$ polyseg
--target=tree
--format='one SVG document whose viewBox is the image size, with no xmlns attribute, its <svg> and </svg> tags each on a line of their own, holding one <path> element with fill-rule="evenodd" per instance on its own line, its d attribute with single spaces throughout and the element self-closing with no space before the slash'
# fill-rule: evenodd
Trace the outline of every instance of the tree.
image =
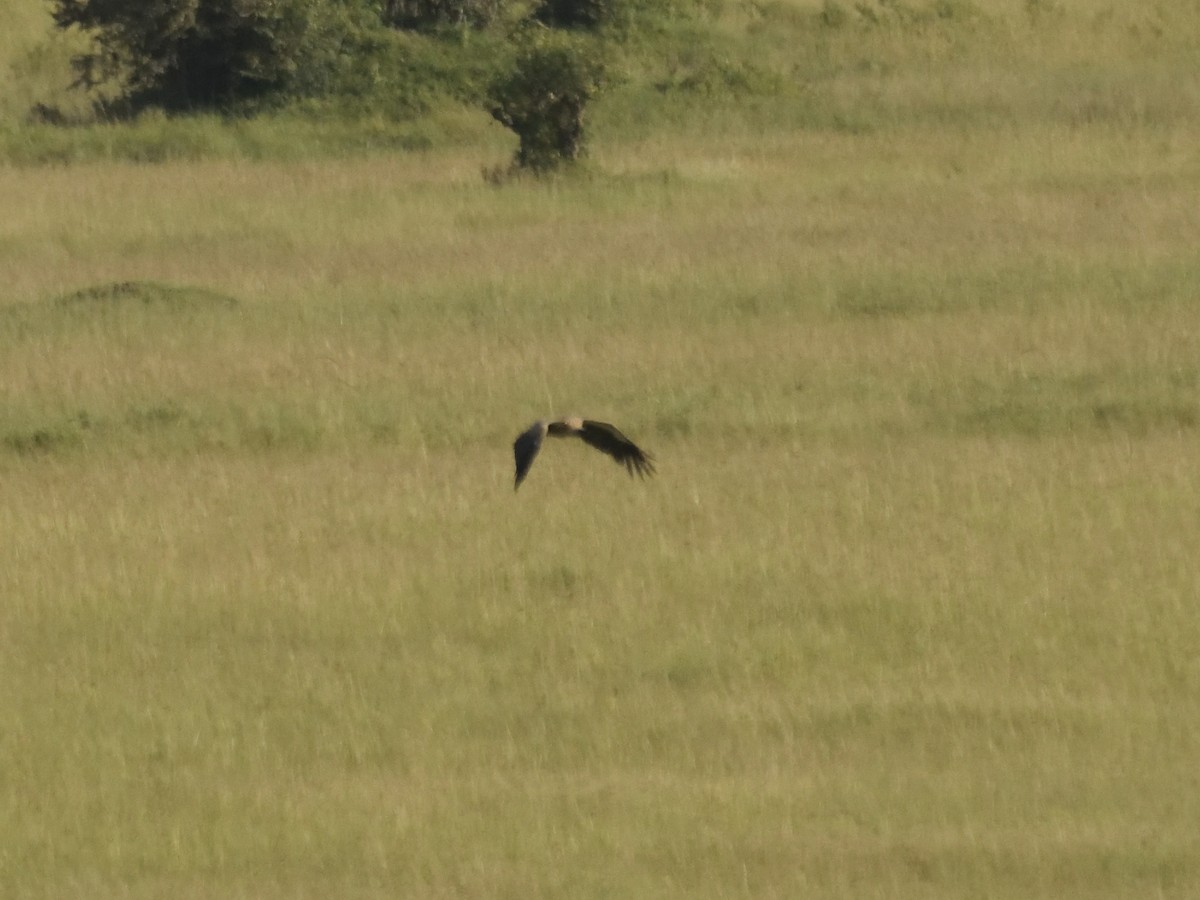
<svg viewBox="0 0 1200 900">
<path fill-rule="evenodd" d="M 53 18 L 60 29 L 76 26 L 94 35 L 93 49 L 73 60 L 80 85 L 90 88 L 103 83 L 117 83 L 126 99 L 136 106 L 157 105 L 169 109 L 227 106 L 237 101 L 254 100 L 289 89 L 311 60 L 309 8 L 314 5 L 298 0 L 54 0 Z"/>
<path fill-rule="evenodd" d="M 587 103 L 600 91 L 604 81 L 604 67 L 598 53 L 582 40 L 553 32 L 544 31 L 528 40 L 518 54 L 514 68 L 493 83 L 490 93 L 492 117 L 518 134 L 519 145 L 514 162 L 516 167 L 537 172 L 545 172 L 579 159 L 584 153 L 584 114 Z"/>
</svg>

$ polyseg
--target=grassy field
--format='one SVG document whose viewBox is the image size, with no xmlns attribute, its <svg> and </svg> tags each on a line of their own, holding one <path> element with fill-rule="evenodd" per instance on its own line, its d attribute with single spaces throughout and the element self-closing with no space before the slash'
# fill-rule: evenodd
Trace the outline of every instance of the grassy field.
<svg viewBox="0 0 1200 900">
<path fill-rule="evenodd" d="M 979 5 L 993 20 L 813 31 L 806 6 L 738 7 L 720 25 L 781 66 L 780 23 L 824 52 L 797 94 L 724 105 L 690 121 L 667 94 L 661 128 L 643 124 L 650 95 L 618 90 L 596 114 L 591 168 L 580 177 L 488 187 L 479 172 L 511 151 L 481 122 L 422 152 L 252 160 L 212 121 L 199 158 L 0 167 L 0 895 L 17 898 L 720 897 L 1195 897 L 1200 891 L 1200 202 L 1195 12 L 1114 11 L 1082 2 Z M 573 412 L 613 421 L 658 458 L 658 478 L 638 483 L 583 446 L 551 444 L 514 496 L 510 442 L 536 416 Z M 9 146 L 52 139 L 9 118 Z M 52 140 L 102 141 L 100 126 Z"/>
</svg>

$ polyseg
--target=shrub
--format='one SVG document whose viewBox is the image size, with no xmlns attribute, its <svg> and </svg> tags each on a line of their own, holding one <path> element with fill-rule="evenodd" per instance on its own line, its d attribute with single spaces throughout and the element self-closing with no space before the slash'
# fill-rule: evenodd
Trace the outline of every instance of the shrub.
<svg viewBox="0 0 1200 900">
<path fill-rule="evenodd" d="M 547 31 L 528 41 L 518 53 L 514 68 L 493 83 L 490 93 L 491 116 L 517 134 L 520 143 L 514 161 L 517 168 L 545 172 L 580 158 L 584 152 L 584 114 L 587 103 L 601 90 L 604 79 L 604 67 L 598 52 L 586 41 Z"/>
<path fill-rule="evenodd" d="M 608 25 L 616 24 L 624 20 L 629 13 L 627 0 L 541 0 L 534 12 L 534 16 L 538 21 L 553 27 L 595 29 Z"/>
<path fill-rule="evenodd" d="M 505 6 L 505 0 L 384 0 L 381 13 L 385 23 L 396 27 L 410 29 L 425 29 L 448 25 L 481 27 L 489 24 L 499 17 Z"/>
<path fill-rule="evenodd" d="M 338 55 L 329 49 L 333 33 L 330 9 L 302 0 L 54 0 L 53 17 L 58 28 L 78 27 L 94 35 L 93 48 L 73 60 L 80 85 L 89 88 L 105 83 L 118 83 L 124 99 L 136 107 L 154 105 L 169 109 L 226 107 L 238 101 L 255 100 L 294 89 L 299 83 L 311 83 L 322 59 L 327 63 Z"/>
</svg>

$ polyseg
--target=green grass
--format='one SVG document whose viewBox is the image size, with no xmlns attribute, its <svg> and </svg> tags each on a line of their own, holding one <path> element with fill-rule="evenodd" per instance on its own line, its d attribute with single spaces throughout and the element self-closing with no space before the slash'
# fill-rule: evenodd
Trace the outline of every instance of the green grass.
<svg viewBox="0 0 1200 900">
<path fill-rule="evenodd" d="M 1146 26 L 1091 3 L 1041 4 L 1036 29 L 1022 4 L 981 4 L 931 80 L 916 77 L 946 34 L 920 25 L 809 31 L 820 4 L 733 8 L 713 24 L 737 42 L 763 14 L 828 44 L 819 88 L 718 104 L 699 119 L 671 118 L 693 100 L 627 84 L 598 109 L 592 159 L 583 174 L 489 187 L 479 172 L 512 151 L 500 135 L 453 111 L 420 152 L 312 150 L 302 119 L 156 121 L 73 130 L 66 143 L 194 133 L 199 150 L 153 155 L 70 153 L 57 165 L 0 165 L 0 813 L 0 894 L 6 897 L 1194 897 L 1200 890 L 1200 619 L 1200 458 L 1199 121 L 1184 79 L 1179 28 L 1146 49 Z M 586 447 L 552 443 L 514 496 L 510 441 L 533 417 L 570 411 L 613 421 L 657 457 L 658 477 L 638 483 Z M 996 43 L 998 23 L 1038 44 Z M 660 107 L 661 128 L 635 121 Z"/>
</svg>

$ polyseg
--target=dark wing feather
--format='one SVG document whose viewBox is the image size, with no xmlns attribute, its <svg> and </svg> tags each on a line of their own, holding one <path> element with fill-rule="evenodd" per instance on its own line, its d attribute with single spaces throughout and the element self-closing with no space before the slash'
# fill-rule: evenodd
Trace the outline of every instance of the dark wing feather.
<svg viewBox="0 0 1200 900">
<path fill-rule="evenodd" d="M 539 421 L 517 437 L 513 446 L 516 468 L 514 490 L 517 489 L 526 476 L 542 445 L 544 432 L 542 423 Z"/>
<path fill-rule="evenodd" d="M 609 455 L 620 464 L 624 466 L 631 475 L 636 474 L 643 477 L 654 472 L 653 459 L 626 437 L 614 425 L 590 420 L 584 420 L 579 435 L 585 443 Z"/>
</svg>

